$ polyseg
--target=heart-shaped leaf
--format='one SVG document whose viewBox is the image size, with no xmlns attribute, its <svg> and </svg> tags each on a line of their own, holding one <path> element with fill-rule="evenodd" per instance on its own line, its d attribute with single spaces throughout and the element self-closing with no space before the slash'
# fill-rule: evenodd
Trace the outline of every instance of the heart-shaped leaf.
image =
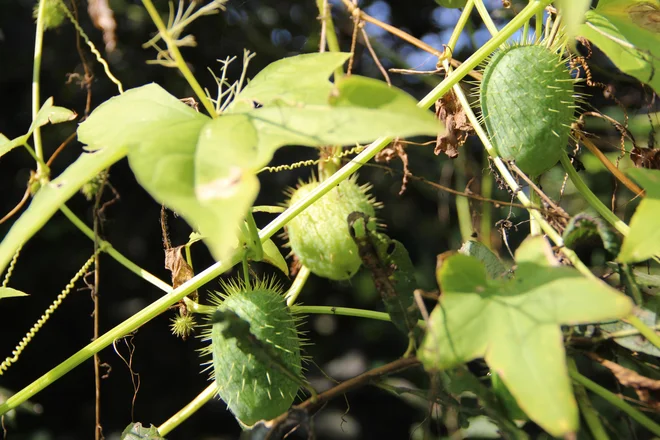
<svg viewBox="0 0 660 440">
<path fill-rule="evenodd" d="M 528 416 L 552 435 L 559 436 L 576 431 L 578 423 L 577 407 L 572 392 L 566 365 L 560 325 L 565 324 L 571 325 L 624 317 L 631 313 L 632 303 L 629 298 L 597 280 L 585 277 L 572 268 L 557 266 L 548 243 L 541 236 L 525 240 L 516 253 L 517 270 L 513 279 L 490 279 L 482 263 L 475 258 L 460 254 L 450 257 L 442 266 L 437 277 L 443 293 L 431 315 L 428 330 L 418 355 L 427 370 L 434 371 L 450 368 L 483 356 L 491 369 L 495 371 Z"/>
</svg>

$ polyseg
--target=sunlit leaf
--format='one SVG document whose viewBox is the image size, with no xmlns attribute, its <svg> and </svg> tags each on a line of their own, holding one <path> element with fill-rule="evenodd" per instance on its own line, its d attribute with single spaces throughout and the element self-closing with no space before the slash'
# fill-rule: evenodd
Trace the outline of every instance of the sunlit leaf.
<svg viewBox="0 0 660 440">
<path fill-rule="evenodd" d="M 570 45 L 573 47 L 575 46 L 575 36 L 578 34 L 579 26 L 583 24 L 585 20 L 585 15 L 591 5 L 591 0 L 554 0 L 562 17 L 562 22 L 564 26 L 566 36 Z"/>
<path fill-rule="evenodd" d="M 291 106 L 301 103 L 306 105 L 313 104 L 327 104 L 332 85 L 328 77 L 350 57 L 349 53 L 326 52 L 318 53 L 304 54 L 275 61 L 258 73 L 240 93 L 229 107 L 229 111 L 245 110 L 253 107 L 253 102 L 265 107 L 274 101 Z"/>
<path fill-rule="evenodd" d="M 442 291 L 439 302 L 431 315 L 426 336 L 418 354 L 426 369 L 432 371 L 450 368 L 483 356 L 491 369 L 495 371 L 528 416 L 552 435 L 559 436 L 576 431 L 578 422 L 577 407 L 572 393 L 566 365 L 560 325 L 594 322 L 627 316 L 632 311 L 632 303 L 627 297 L 599 281 L 583 276 L 573 268 L 558 266 L 548 243 L 540 236 L 525 241 L 516 253 L 517 270 L 513 279 L 493 279 L 488 277 L 485 267 L 475 258 L 458 254 L 446 260 L 438 274 L 438 281 Z"/>
<path fill-rule="evenodd" d="M 13 149 L 26 143 L 36 127 L 40 127 L 49 123 L 54 124 L 70 121 L 77 117 L 76 113 L 66 108 L 53 105 L 53 97 L 49 97 L 38 112 L 27 133 L 11 140 L 0 133 L 0 157 Z"/>
<path fill-rule="evenodd" d="M 510 271 L 499 258 L 485 245 L 477 241 L 469 240 L 463 244 L 459 251 L 461 254 L 474 257 L 480 261 L 485 267 L 489 277 L 494 278 L 505 276 Z"/>
<path fill-rule="evenodd" d="M 646 190 L 646 196 L 639 204 L 630 222 L 630 231 L 623 241 L 617 260 L 621 262 L 631 263 L 645 260 L 660 254 L 660 229 L 657 224 L 660 216 L 660 171 L 639 168 L 629 169 L 628 174 Z"/>
<path fill-rule="evenodd" d="M 28 296 L 28 294 L 18 290 L 12 288 L 6 287 L 0 287 L 0 299 L 5 298 L 13 297 Z"/>
<path fill-rule="evenodd" d="M 628 334 L 627 336 L 612 338 L 616 343 L 632 351 L 637 352 L 645 353 L 653 356 L 660 357 L 660 349 L 640 334 Z M 660 298 L 653 298 L 646 302 L 644 307 L 637 307 L 633 312 L 644 324 L 651 328 L 656 328 L 660 323 L 660 318 L 657 313 L 660 312 Z M 620 320 L 615 322 L 599 325 L 600 329 L 607 335 L 613 335 L 622 332 L 635 332 L 635 327 Z"/>
<path fill-rule="evenodd" d="M 586 22 L 579 27 L 578 34 L 588 39 L 607 55 L 620 70 L 651 86 L 656 92 L 660 94 L 660 77 L 657 73 L 660 68 L 660 0 L 601 0 L 595 10 L 588 11 L 586 15 Z"/>
<path fill-rule="evenodd" d="M 143 427 L 141 423 L 130 423 L 125 429 L 120 436 L 120 440 L 165 440 L 160 435 L 156 427 L 152 425 L 149 428 Z"/>
</svg>

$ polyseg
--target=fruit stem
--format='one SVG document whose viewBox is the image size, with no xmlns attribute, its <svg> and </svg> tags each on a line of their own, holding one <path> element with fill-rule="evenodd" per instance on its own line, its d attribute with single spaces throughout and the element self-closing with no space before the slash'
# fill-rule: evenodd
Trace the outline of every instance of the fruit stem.
<svg viewBox="0 0 660 440">
<path fill-rule="evenodd" d="M 660 426 L 636 409 L 624 401 L 618 396 L 584 376 L 580 374 L 575 366 L 569 363 L 568 367 L 570 376 L 573 380 L 599 396 L 628 415 L 640 424 L 656 435 L 660 435 Z"/>
<path fill-rule="evenodd" d="M 299 306 L 295 305 L 290 308 L 293 313 L 308 314 L 322 314 L 331 315 L 350 316 L 369 319 L 385 321 L 391 322 L 391 319 L 388 313 L 380 312 L 369 310 L 352 308 L 328 306 Z"/>
<path fill-rule="evenodd" d="M 529 189 L 531 206 L 538 208 L 542 207 L 540 195 L 536 191 L 530 184 Z M 536 220 L 531 214 L 530 210 L 530 234 L 533 236 L 542 235 L 541 225 Z M 531 177 L 534 184 L 539 188 L 540 182 L 540 177 Z"/>
<path fill-rule="evenodd" d="M 561 164 L 576 188 L 590 205 L 595 210 L 607 221 L 625 237 L 629 232 L 629 226 L 618 218 L 615 214 L 604 205 L 585 183 L 574 168 L 572 163 L 568 156 L 565 152 L 562 152 L 560 159 Z"/>
<path fill-rule="evenodd" d="M 44 20 L 45 0 L 40 0 L 37 11 L 37 16 L 33 63 L 32 88 L 32 118 L 34 122 L 41 106 L 40 99 L 40 73 L 43 44 L 44 26 Z M 40 179 L 47 179 L 43 165 L 43 150 L 40 126 L 36 123 L 33 133 L 35 153 L 37 157 L 37 177 Z"/>
<path fill-rule="evenodd" d="M 287 306 L 291 307 L 295 302 L 300 294 L 310 274 L 310 270 L 302 264 L 291 286 L 285 295 Z"/>
<path fill-rule="evenodd" d="M 475 6 L 487 29 L 493 37 L 499 32 L 495 24 L 489 14 L 482 0 L 474 0 Z"/>
<path fill-rule="evenodd" d="M 482 209 L 480 223 L 480 241 L 490 249 L 492 250 L 492 242 L 491 238 L 492 224 L 492 207 L 490 203 L 482 203 Z M 485 199 L 489 199 L 492 197 L 493 187 L 493 178 L 489 172 L 487 172 L 482 176 L 481 185 L 481 196 Z M 482 169 L 488 170 L 489 164 L 489 158 L 488 154 L 484 149 L 483 156 L 483 162 Z"/>
<path fill-rule="evenodd" d="M 241 264 L 242 262 L 242 267 L 243 279 L 245 286 L 245 288 L 248 292 L 252 290 L 250 280 L 248 257 L 247 252 L 243 252 L 242 259 Z"/>
<path fill-rule="evenodd" d="M 157 428 L 158 432 L 160 436 L 165 436 L 168 434 L 198 410 L 212 398 L 216 393 L 217 388 L 215 382 L 213 382 L 196 397 L 180 410 Z"/>
</svg>

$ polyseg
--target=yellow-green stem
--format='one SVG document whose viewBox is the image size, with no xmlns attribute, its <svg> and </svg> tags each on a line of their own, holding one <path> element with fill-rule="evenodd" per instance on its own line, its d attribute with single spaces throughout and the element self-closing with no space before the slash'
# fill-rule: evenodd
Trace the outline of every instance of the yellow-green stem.
<svg viewBox="0 0 660 440">
<path fill-rule="evenodd" d="M 569 365 L 569 375 L 573 380 L 599 396 L 631 417 L 641 425 L 656 435 L 660 435 L 660 426 L 640 412 L 640 411 L 626 403 L 623 399 L 582 375 L 578 372 L 576 368 Z"/>
<path fill-rule="evenodd" d="M 477 10 L 485 25 L 490 34 L 494 36 L 499 32 L 495 24 L 489 14 L 482 0 L 474 0 L 475 5 Z"/>
<path fill-rule="evenodd" d="M 341 52 L 330 10 L 330 6 L 326 0 L 317 0 L 317 6 L 321 19 L 325 25 L 326 29 L 325 36 L 329 51 L 334 52 Z M 335 69 L 334 76 L 335 74 L 335 80 L 341 78 L 344 74 L 343 68 L 340 66 Z"/>
<path fill-rule="evenodd" d="M 302 264 L 291 286 L 287 292 L 285 296 L 287 305 L 290 307 L 295 303 L 303 288 L 310 275 L 310 270 Z"/>
<path fill-rule="evenodd" d="M 210 116 L 214 118 L 218 116 L 212 103 L 187 65 L 177 46 L 153 4 L 151 0 L 142 0 L 143 4 L 147 10 L 151 18 L 166 44 L 178 69 L 179 69 Z"/>
<path fill-rule="evenodd" d="M 576 382 L 574 385 L 575 396 L 582 416 L 586 423 L 594 439 L 595 440 L 610 440 L 600 418 L 599 412 L 595 410 L 590 400 L 585 388 L 582 384 Z M 567 361 L 569 370 L 577 372 L 577 368 L 574 359 L 568 357 Z"/>
<path fill-rule="evenodd" d="M 45 0 L 40 0 L 38 6 L 35 39 L 33 65 L 32 86 L 32 119 L 34 121 L 41 106 L 40 97 L 40 76 L 41 60 L 43 47 L 44 21 Z M 44 175 L 46 171 L 43 167 L 43 149 L 40 126 L 36 125 L 33 132 L 35 151 L 37 158 L 37 176 L 44 181 L 49 177 Z"/>
<path fill-rule="evenodd" d="M 629 232 L 629 226 L 621 220 L 609 209 L 604 205 L 585 183 L 576 171 L 566 153 L 564 152 L 560 157 L 560 161 L 565 171 L 576 188 L 592 208 L 596 210 L 603 218 L 625 237 Z"/>
<path fill-rule="evenodd" d="M 184 407 L 157 428 L 158 432 L 160 436 L 166 436 L 210 400 L 216 393 L 217 388 L 215 382 L 213 382 L 196 397 Z"/>
<path fill-rule="evenodd" d="M 480 241 L 490 249 L 492 249 L 492 241 L 491 237 L 492 231 L 492 204 L 484 202 L 482 205 L 479 233 L 480 231 Z M 493 190 L 493 178 L 487 170 L 481 181 L 481 196 L 486 199 L 491 199 Z M 484 149 L 483 158 L 483 162 L 482 169 L 488 170 L 489 164 L 489 158 L 488 154 Z"/>
<path fill-rule="evenodd" d="M 656 347 L 660 350 L 660 337 L 653 329 L 649 327 L 635 315 L 631 315 L 625 318 L 625 320 L 638 330 L 641 335 L 643 336 Z"/>
</svg>

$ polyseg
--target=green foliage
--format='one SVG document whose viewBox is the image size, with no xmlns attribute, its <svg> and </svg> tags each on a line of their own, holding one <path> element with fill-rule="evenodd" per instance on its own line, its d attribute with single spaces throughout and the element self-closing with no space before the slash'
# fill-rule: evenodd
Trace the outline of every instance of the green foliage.
<svg viewBox="0 0 660 440">
<path fill-rule="evenodd" d="M 650 85 L 656 92 L 660 94 L 660 77 L 657 73 L 660 68 L 660 25 L 657 18 L 660 13 L 660 0 L 600 0 L 595 10 L 588 11 L 586 15 L 586 23 L 580 26 L 578 34 L 588 39 L 604 52 L 619 69 L 625 73 L 633 76 L 642 82 Z"/>
<path fill-rule="evenodd" d="M 630 223 L 630 232 L 624 240 L 617 261 L 631 263 L 645 260 L 660 254 L 660 228 L 658 228 L 658 216 L 660 212 L 660 171 L 635 168 L 627 173 L 640 184 L 646 190 L 646 195 L 637 208 Z"/>
<path fill-rule="evenodd" d="M 26 143 L 32 134 L 35 128 L 43 126 L 49 123 L 54 124 L 70 121 L 76 118 L 77 114 L 71 110 L 53 105 L 53 97 L 49 97 L 45 102 L 38 112 L 35 118 L 29 128 L 27 133 L 11 140 L 0 134 L 0 157 L 13 149 Z"/>
<path fill-rule="evenodd" d="M 496 371 L 519 405 L 531 419 L 553 435 L 559 436 L 576 431 L 578 422 L 577 410 L 567 372 L 560 325 L 593 322 L 625 316 L 632 311 L 632 303 L 628 298 L 600 282 L 587 278 L 570 268 L 557 266 L 546 240 L 538 237 L 525 240 L 516 253 L 517 270 L 513 279 L 490 279 L 485 268 L 476 258 L 463 255 L 451 256 L 442 266 L 438 274 L 438 281 L 443 293 L 430 318 L 428 331 L 418 355 L 427 370 L 434 371 L 450 368 L 479 357 L 484 357 L 490 368 Z"/>
<path fill-rule="evenodd" d="M 143 427 L 141 423 L 130 423 L 124 430 L 121 435 L 120 440 L 165 440 L 158 432 L 157 428 L 152 425 L 149 428 Z"/>
<path fill-rule="evenodd" d="M 364 265 L 370 271 L 376 287 L 381 296 L 393 324 L 406 335 L 412 335 L 421 316 L 419 310 L 416 305 L 413 293 L 417 285 L 414 274 L 414 267 L 407 251 L 403 244 L 390 238 L 386 234 L 377 231 L 374 222 L 370 221 L 370 217 L 362 212 L 353 212 L 347 218 L 350 234 L 357 247 L 359 255 Z"/>
</svg>

